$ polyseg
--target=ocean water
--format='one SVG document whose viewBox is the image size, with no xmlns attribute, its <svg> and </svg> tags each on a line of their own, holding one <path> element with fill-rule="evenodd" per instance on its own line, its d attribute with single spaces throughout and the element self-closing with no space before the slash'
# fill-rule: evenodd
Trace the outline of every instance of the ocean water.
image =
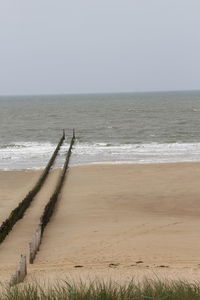
<svg viewBox="0 0 200 300">
<path fill-rule="evenodd" d="M 72 165 L 96 162 L 117 162 L 121 161 L 141 163 L 160 162 L 200 161 L 200 90 L 190 92 L 167 92 L 145 93 L 110 94 L 35 96 L 0 96 L 0 169 L 15 169 L 38 168 L 44 167 L 51 155 L 64 129 L 68 138 L 60 153 L 56 166 L 62 165 L 72 132 L 73 127 L 76 131 L 77 141 L 73 151 L 71 163 Z"/>
</svg>

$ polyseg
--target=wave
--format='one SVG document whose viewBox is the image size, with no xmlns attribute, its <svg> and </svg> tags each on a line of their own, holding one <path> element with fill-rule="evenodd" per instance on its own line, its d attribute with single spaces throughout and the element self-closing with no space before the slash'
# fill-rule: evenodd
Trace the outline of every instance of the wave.
<svg viewBox="0 0 200 300">
<path fill-rule="evenodd" d="M 200 109 L 193 108 L 192 111 L 195 112 L 199 112 L 200 110 Z"/>
<path fill-rule="evenodd" d="M 200 161 L 200 143 L 154 143 L 132 144 L 118 144 L 96 143 L 81 143 L 76 145 L 75 149 L 73 151 L 72 164 L 78 164 L 96 162 L 102 162 L 111 161 L 115 162 L 119 161 L 123 162 L 146 163 L 177 162 L 192 161 Z"/>
<path fill-rule="evenodd" d="M 140 143 L 132 144 L 128 143 L 124 144 L 100 142 L 93 142 L 89 143 L 77 142 L 73 150 L 71 165 L 99 162 L 104 162 L 111 161 L 115 162 L 119 161 L 139 163 L 166 162 L 200 161 L 200 143 L 156 143 Z M 26 169 L 43 168 L 46 164 L 55 148 L 56 144 L 46 142 L 42 143 L 36 142 L 22 142 L 18 143 L 14 143 L 0 146 L 0 169 Z M 61 151 L 56 163 L 56 167 L 61 166 L 64 160 L 65 154 L 68 147 L 67 142 L 61 149 Z"/>
<path fill-rule="evenodd" d="M 8 170 L 11 169 L 26 169 L 43 168 L 47 163 L 57 144 L 50 143 L 46 142 L 45 143 L 33 142 L 18 142 L 16 143 L 8 144 L 0 146 L 0 169 Z M 59 158 L 57 165 L 60 166 Z M 61 148 L 61 156 L 63 151 Z"/>
<path fill-rule="evenodd" d="M 15 148 L 15 149 L 20 148 L 25 148 L 26 146 L 22 144 L 6 144 L 4 145 L 0 145 L 0 149 Z"/>
</svg>

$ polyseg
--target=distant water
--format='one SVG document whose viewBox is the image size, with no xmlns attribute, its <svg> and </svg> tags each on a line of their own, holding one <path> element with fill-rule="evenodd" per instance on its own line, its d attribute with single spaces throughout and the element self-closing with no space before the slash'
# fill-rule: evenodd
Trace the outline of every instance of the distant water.
<svg viewBox="0 0 200 300">
<path fill-rule="evenodd" d="M 112 94 L 83 95 L 36 96 L 0 97 L 0 169 L 15 169 L 38 168 L 42 167 L 46 164 L 62 133 L 62 129 L 66 129 L 66 134 L 71 136 L 72 128 L 76 128 L 77 141 L 73 154 L 71 164 L 78 164 L 105 161 L 131 161 L 139 163 L 154 162 L 200 161 L 200 90 L 191 92 L 168 92 L 146 93 Z M 62 165 L 67 144 L 62 149 L 57 165 Z"/>
</svg>

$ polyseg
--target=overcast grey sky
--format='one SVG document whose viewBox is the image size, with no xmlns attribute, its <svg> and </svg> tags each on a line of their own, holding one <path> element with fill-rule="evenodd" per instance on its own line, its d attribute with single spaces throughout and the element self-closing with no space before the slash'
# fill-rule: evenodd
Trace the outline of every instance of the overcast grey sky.
<svg viewBox="0 0 200 300">
<path fill-rule="evenodd" d="M 99 92 L 114 92 L 163 90 L 200 89 L 200 0 L 64 0 L 0 0 L 0 94 L 82 93 Z"/>
</svg>

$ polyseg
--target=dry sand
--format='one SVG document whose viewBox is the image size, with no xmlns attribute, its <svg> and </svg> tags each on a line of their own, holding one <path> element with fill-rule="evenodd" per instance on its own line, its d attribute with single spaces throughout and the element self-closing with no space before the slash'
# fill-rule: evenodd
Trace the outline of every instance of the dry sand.
<svg viewBox="0 0 200 300">
<path fill-rule="evenodd" d="M 70 168 L 56 211 L 45 231 L 40 249 L 34 265 L 28 267 L 29 274 L 27 280 L 35 279 L 75 278 L 80 277 L 84 279 L 99 277 L 104 279 L 112 277 L 117 280 L 139 279 L 145 276 L 154 276 L 195 280 L 200 278 L 200 177 L 200 163 L 176 163 L 172 164 L 105 164 L 81 166 Z M 45 186 L 24 217 L 14 229 L 10 235 L 0 247 L 0 279 L 7 279 L 18 255 L 22 250 L 26 253 L 29 241 L 41 214 L 42 209 L 53 189 L 59 170 L 52 172 Z M 15 206 L 18 199 L 27 191 L 39 175 L 38 171 L 31 171 L 9 172 L 0 172 L 0 178 L 4 178 L 0 185 L 3 189 L 0 193 L 0 218 L 3 219 L 5 214 Z"/>
</svg>

